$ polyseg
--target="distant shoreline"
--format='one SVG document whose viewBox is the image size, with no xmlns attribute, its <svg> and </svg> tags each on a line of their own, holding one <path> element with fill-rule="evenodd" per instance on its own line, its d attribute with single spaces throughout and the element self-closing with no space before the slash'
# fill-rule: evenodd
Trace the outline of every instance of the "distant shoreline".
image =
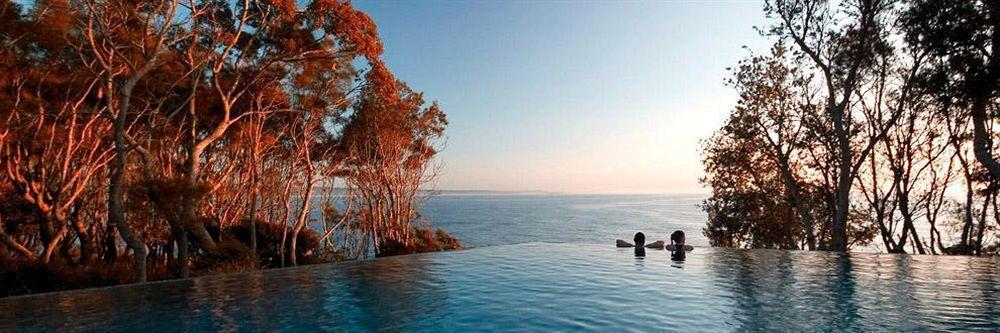
<svg viewBox="0 0 1000 333">
<path fill-rule="evenodd" d="M 576 192 L 554 191 L 532 190 L 450 190 L 446 189 L 438 190 L 421 190 L 419 195 L 428 196 L 439 195 L 443 196 L 450 195 L 529 195 L 576 196 L 587 196 L 591 195 L 612 196 L 645 195 L 687 196 L 694 196 L 707 197 L 711 194 L 707 192 L 643 192 L 639 191 L 633 192 Z M 346 192 L 348 188 L 340 187 L 333 188 L 334 193 L 341 194 Z"/>
<path fill-rule="evenodd" d="M 593 192 L 565 192 L 543 191 L 496 191 L 484 190 L 480 191 L 476 190 L 435 190 L 424 192 L 434 195 L 541 195 L 564 196 L 635 196 L 639 195 L 662 196 L 692 196 L 707 197 L 709 193 L 671 193 L 649 192 L 613 192 L 609 193 Z"/>
</svg>

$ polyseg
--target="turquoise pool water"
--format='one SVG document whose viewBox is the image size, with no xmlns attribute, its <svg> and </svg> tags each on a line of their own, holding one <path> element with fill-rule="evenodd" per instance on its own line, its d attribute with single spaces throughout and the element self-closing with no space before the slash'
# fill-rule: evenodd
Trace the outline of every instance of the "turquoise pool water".
<svg viewBox="0 0 1000 333">
<path fill-rule="evenodd" d="M 667 252 L 650 250 L 640 259 L 629 249 L 617 249 L 609 245 L 588 245 L 532 243 L 478 248 L 463 251 L 394 257 L 365 262 L 354 262 L 101 289 L 0 299 L 0 331 L 213 331 L 224 330 L 345 331 L 604 331 L 907 331 L 1000 331 L 1000 262 L 995 258 L 816 253 L 793 251 L 696 248 L 683 263 L 670 262 Z"/>
</svg>

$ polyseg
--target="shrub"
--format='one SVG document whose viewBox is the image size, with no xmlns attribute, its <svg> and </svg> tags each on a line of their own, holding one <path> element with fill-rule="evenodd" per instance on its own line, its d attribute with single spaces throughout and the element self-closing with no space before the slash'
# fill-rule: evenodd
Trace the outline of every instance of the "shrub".
<svg viewBox="0 0 1000 333">
<path fill-rule="evenodd" d="M 115 264 L 94 263 L 94 265 L 82 266 L 71 266 L 60 261 L 53 261 L 47 264 L 40 261 L 17 259 L 10 259 L 0 262 L 0 297 L 37 293 L 50 292 L 83 288 L 109 286 L 129 282 L 131 275 L 131 265 L 123 263 Z"/>
<path fill-rule="evenodd" d="M 390 242 L 384 243 L 379 256 L 387 256 L 417 253 L 442 251 L 462 249 L 462 246 L 459 240 L 442 229 L 437 228 L 433 231 L 429 228 L 412 227 L 413 240 L 410 245 Z"/>
<path fill-rule="evenodd" d="M 192 269 L 196 275 L 204 275 L 234 272 L 243 272 L 261 269 L 257 257 L 246 244 L 232 237 L 228 237 L 220 240 L 217 244 L 217 250 L 214 252 L 207 252 L 195 259 L 192 263 Z"/>
<path fill-rule="evenodd" d="M 279 251 L 284 230 L 282 225 L 269 223 L 257 223 L 257 249 L 256 253 L 261 267 L 266 268 L 276 268 L 281 266 L 281 255 Z M 309 264 L 322 262 L 317 256 L 320 243 L 320 235 L 315 231 L 305 228 L 298 234 L 297 245 L 297 257 L 300 264 Z M 250 242 L 250 224 L 246 222 L 227 229 L 227 236 L 244 244 L 249 252 Z M 291 235 L 290 229 L 285 244 L 287 250 Z M 288 254 L 286 253 L 285 263 L 288 264 Z"/>
</svg>

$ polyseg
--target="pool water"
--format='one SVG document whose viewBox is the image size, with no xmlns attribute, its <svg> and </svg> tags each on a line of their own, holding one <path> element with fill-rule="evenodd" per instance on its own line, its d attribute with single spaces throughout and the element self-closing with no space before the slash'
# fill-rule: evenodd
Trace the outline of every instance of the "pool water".
<svg viewBox="0 0 1000 333">
<path fill-rule="evenodd" d="M 667 251 L 647 250 L 645 257 L 637 258 L 632 250 L 603 245 L 531 243 L 477 248 L 462 251 L 401 256 L 368 261 L 302 267 L 247 274 L 235 274 L 149 284 L 0 299 L 0 331 L 215 331 L 219 330 L 390 331 L 692 331 L 973 331 L 1000 332 L 1000 261 L 996 258 L 825 253 L 796 251 L 695 248 L 684 262 L 671 262 Z"/>
</svg>

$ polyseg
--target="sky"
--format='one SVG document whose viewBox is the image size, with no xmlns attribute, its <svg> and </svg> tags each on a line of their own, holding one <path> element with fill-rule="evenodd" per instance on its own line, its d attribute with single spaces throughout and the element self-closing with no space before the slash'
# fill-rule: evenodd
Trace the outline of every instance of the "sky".
<svg viewBox="0 0 1000 333">
<path fill-rule="evenodd" d="M 724 85 L 727 69 L 752 51 L 765 52 L 769 43 L 752 28 L 767 24 L 759 1 L 660 1 L 638 2 L 572 1 L 353 1 L 354 5 L 375 19 L 385 50 L 384 59 L 396 76 L 441 105 L 449 120 L 435 188 L 445 190 L 540 191 L 577 193 L 706 193 L 697 181 L 703 174 L 698 143 L 720 126 L 736 100 L 735 93 Z"/>
</svg>

